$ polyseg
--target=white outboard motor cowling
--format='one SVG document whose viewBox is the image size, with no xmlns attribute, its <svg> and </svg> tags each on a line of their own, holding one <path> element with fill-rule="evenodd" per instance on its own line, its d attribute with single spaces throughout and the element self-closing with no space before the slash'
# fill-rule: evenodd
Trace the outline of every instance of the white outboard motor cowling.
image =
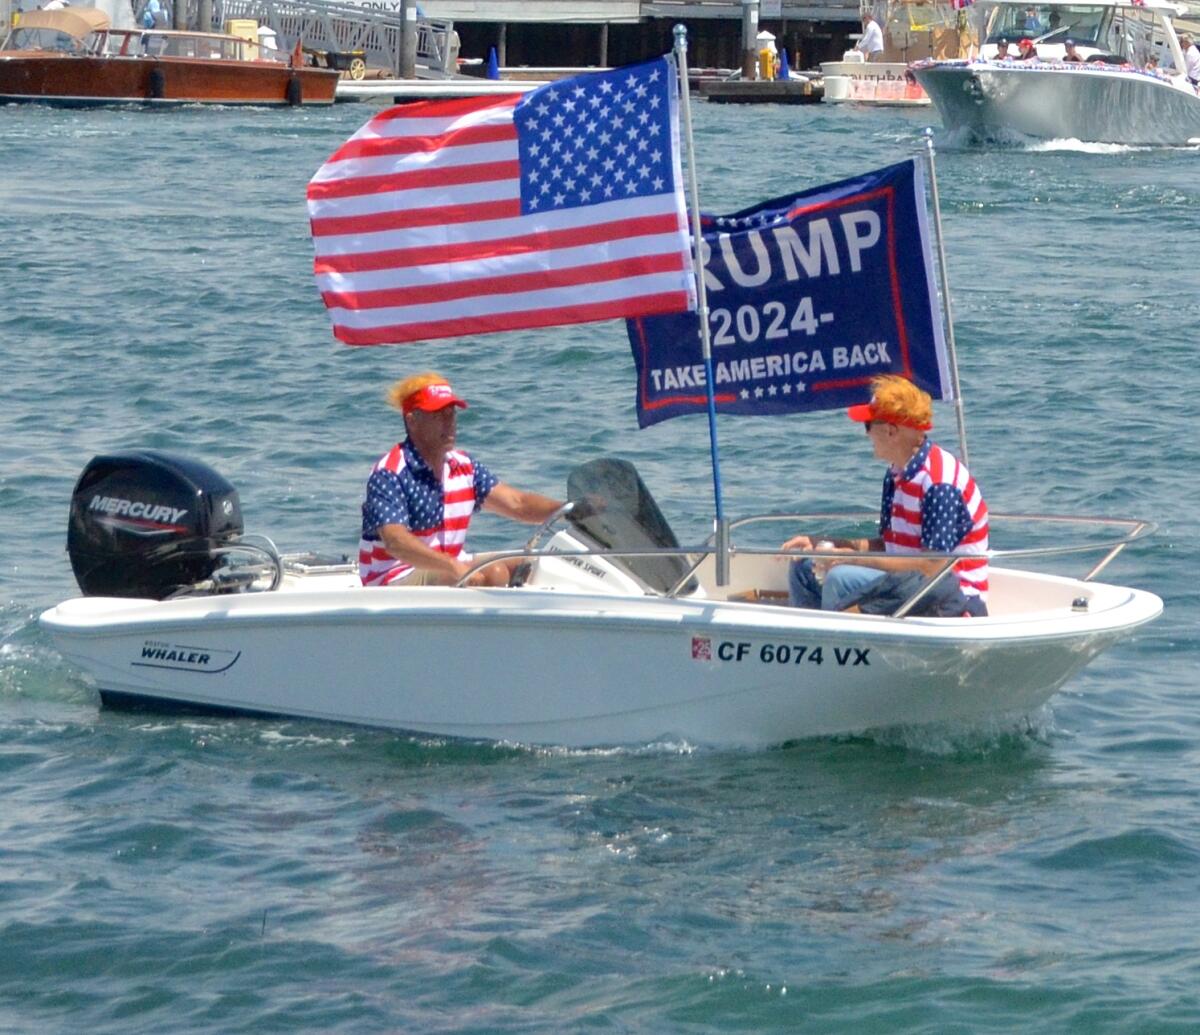
<svg viewBox="0 0 1200 1035">
<path fill-rule="evenodd" d="M 210 576 L 221 561 L 217 551 L 244 532 L 237 490 L 217 472 L 195 460 L 149 449 L 94 457 L 85 468 L 76 485 L 71 502 L 67 546 L 76 580 L 84 595 L 163 599 Z"/>
</svg>

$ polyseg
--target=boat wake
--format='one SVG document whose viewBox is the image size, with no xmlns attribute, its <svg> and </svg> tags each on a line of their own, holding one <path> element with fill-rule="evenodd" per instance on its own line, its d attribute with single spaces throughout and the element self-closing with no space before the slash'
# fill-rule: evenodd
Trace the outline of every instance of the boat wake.
<svg viewBox="0 0 1200 1035">
<path fill-rule="evenodd" d="M 1142 146 L 1110 143 L 1088 142 L 1072 139 L 1036 140 L 1029 140 L 1026 150 L 1033 152 L 1069 152 L 1106 155 L 1128 153 L 1151 150 L 1149 146 Z"/>
<path fill-rule="evenodd" d="M 971 721 L 962 720 L 918 726 L 898 726 L 871 732 L 867 735 L 871 741 L 881 746 L 892 747 L 941 757 L 956 756 L 988 756 L 1026 748 L 1031 744 L 1048 744 L 1056 731 L 1051 706 L 1047 704 L 1031 712 L 1020 712 L 982 717 Z"/>
</svg>

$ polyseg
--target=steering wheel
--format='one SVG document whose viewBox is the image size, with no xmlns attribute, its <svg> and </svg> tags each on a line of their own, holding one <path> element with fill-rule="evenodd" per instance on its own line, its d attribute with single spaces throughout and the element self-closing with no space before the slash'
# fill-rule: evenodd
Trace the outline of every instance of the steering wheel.
<svg viewBox="0 0 1200 1035">
<path fill-rule="evenodd" d="M 547 517 L 533 532 L 523 547 L 524 551 L 531 551 L 535 549 L 539 541 L 555 523 L 574 510 L 579 501 L 573 500 L 568 500 Z"/>
</svg>

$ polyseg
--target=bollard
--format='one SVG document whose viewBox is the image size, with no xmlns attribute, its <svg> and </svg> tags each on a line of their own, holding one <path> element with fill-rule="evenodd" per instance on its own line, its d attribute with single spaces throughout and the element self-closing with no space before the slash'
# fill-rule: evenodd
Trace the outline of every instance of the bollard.
<svg viewBox="0 0 1200 1035">
<path fill-rule="evenodd" d="M 417 25 L 417 12 L 415 0 L 401 0 L 401 16 L 402 20 L 398 76 L 403 79 L 414 79 L 416 75 Z"/>
<path fill-rule="evenodd" d="M 742 0 L 742 78 L 748 80 L 755 79 L 758 65 L 757 44 L 759 9 L 758 0 Z"/>
</svg>

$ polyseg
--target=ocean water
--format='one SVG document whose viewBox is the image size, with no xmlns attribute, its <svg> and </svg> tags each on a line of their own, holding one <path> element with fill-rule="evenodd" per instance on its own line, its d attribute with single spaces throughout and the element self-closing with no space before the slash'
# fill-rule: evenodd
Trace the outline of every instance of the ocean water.
<svg viewBox="0 0 1200 1035">
<path fill-rule="evenodd" d="M 454 743 L 304 722 L 182 719 L 110 712 L 37 628 L 36 614 L 75 591 L 63 545 L 68 501 L 78 470 L 97 452 L 140 446 L 182 451 L 212 464 L 239 488 L 248 529 L 271 534 L 283 549 L 353 550 L 361 483 L 399 429 L 381 394 L 391 379 L 432 366 L 471 399 L 459 437 L 509 482 L 557 494 L 572 463 L 610 452 L 635 460 L 684 542 L 707 533 L 712 503 L 703 419 L 636 429 L 631 356 L 618 323 L 395 348 L 349 349 L 334 343 L 312 281 L 303 187 L 320 162 L 370 114 L 363 106 L 323 111 L 60 112 L 33 107 L 0 109 L 0 801 L 0 1032 L 207 1032 L 1194 1032 L 1200 1030 L 1200 735 L 1196 518 L 1200 199 L 1197 151 L 1046 145 L 984 149 L 935 137 L 973 471 L 996 511 L 1139 515 L 1159 522 L 1158 536 L 1121 554 L 1104 577 L 1160 593 L 1166 613 L 1093 663 L 1037 714 L 987 727 L 897 730 L 733 753 L 671 739 L 624 750 L 578 751 Z M 723 210 L 898 160 L 920 149 L 930 113 L 829 107 L 731 109 L 696 107 L 702 201 Z M 857 429 L 833 415 L 720 421 L 728 512 L 874 507 L 879 474 Z M 472 535 L 479 547 L 520 541 L 512 527 L 485 515 Z"/>
</svg>

